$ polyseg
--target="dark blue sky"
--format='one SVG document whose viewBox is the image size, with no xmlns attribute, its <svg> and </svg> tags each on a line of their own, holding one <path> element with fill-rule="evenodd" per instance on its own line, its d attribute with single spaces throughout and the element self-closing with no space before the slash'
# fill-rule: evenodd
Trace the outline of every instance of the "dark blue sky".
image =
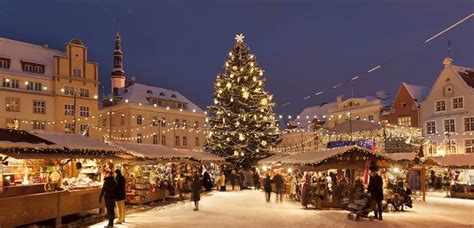
<svg viewBox="0 0 474 228">
<path fill-rule="evenodd" d="M 474 18 L 426 45 L 422 44 L 424 40 L 474 11 L 474 1 L 451 1 L 415 0 L 393 1 L 376 0 L 370 1 L 293 1 L 271 0 L 171 1 L 160 1 L 76 0 L 38 1 L 0 0 L 0 36 L 38 44 L 48 43 L 50 47 L 62 49 L 64 44 L 74 37 L 79 37 L 88 46 L 90 59 L 100 64 L 100 80 L 108 91 L 110 86 L 109 75 L 112 65 L 112 53 L 116 18 L 121 17 L 121 32 L 125 57 L 125 69 L 128 76 L 136 75 L 138 81 L 179 91 L 204 109 L 212 100 L 212 85 L 234 43 L 234 34 L 242 32 L 261 66 L 266 70 L 267 89 L 275 95 L 277 103 L 291 102 L 291 105 L 277 108 L 277 112 L 283 114 L 296 114 L 305 107 L 327 101 L 335 100 L 335 96 L 341 94 L 350 95 L 350 86 L 342 86 L 316 98 L 302 100 L 306 96 L 330 87 L 378 64 L 385 63 L 381 69 L 355 83 L 355 96 L 373 95 L 377 90 L 384 90 L 394 95 L 401 81 L 430 86 L 442 68 L 441 62 L 447 54 L 447 39 L 452 41 L 451 56 L 458 65 L 474 67 Z"/>
</svg>

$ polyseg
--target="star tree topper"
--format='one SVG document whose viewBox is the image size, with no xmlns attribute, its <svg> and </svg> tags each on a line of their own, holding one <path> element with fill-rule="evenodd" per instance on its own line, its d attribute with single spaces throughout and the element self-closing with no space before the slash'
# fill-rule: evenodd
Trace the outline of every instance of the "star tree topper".
<svg viewBox="0 0 474 228">
<path fill-rule="evenodd" d="M 237 34 L 235 38 L 236 42 L 241 43 L 243 43 L 243 41 L 245 37 L 242 33 L 238 34 Z"/>
</svg>

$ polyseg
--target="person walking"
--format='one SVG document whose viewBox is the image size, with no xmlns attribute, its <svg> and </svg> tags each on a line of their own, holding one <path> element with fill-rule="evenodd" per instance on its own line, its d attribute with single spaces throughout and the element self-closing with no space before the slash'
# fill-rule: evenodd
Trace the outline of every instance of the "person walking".
<svg viewBox="0 0 474 228">
<path fill-rule="evenodd" d="M 268 173 L 267 174 L 264 180 L 264 189 L 266 198 L 266 202 L 270 202 L 271 193 L 272 189 L 271 183 L 271 179 Z"/>
<path fill-rule="evenodd" d="M 197 172 L 194 175 L 191 188 L 192 197 L 191 197 L 194 202 L 195 208 L 192 210 L 197 211 L 199 210 L 200 192 L 201 194 L 202 184 L 200 178 Z"/>
<path fill-rule="evenodd" d="M 226 191 L 226 177 L 224 171 L 221 171 L 219 178 L 219 183 L 220 191 Z"/>
<path fill-rule="evenodd" d="M 373 202 L 375 203 L 374 207 L 374 214 L 375 219 L 383 220 L 382 219 L 382 210 L 383 190 L 383 182 L 382 178 L 378 173 L 377 169 L 376 168 L 372 168 L 371 172 L 371 176 L 369 180 L 368 190 L 370 193 Z"/>
<path fill-rule="evenodd" d="M 282 202 L 283 194 L 283 186 L 284 182 L 283 178 L 280 174 L 278 170 L 275 176 L 274 175 L 273 182 L 275 183 L 276 193 L 276 202 L 280 201 L 281 202 Z"/>
<path fill-rule="evenodd" d="M 232 191 L 236 190 L 235 189 L 235 187 L 237 179 L 237 173 L 234 168 L 231 172 L 230 177 L 230 179 L 232 187 Z"/>
<path fill-rule="evenodd" d="M 211 177 L 207 170 L 204 172 L 203 179 L 203 185 L 205 189 L 207 192 L 211 191 L 212 186 L 212 182 Z"/>
<path fill-rule="evenodd" d="M 104 177 L 104 183 L 100 194 L 99 203 L 102 203 L 102 198 L 104 198 L 107 211 L 108 219 L 108 223 L 107 227 L 113 227 L 115 216 L 115 203 L 117 191 L 117 186 L 114 180 L 113 174 L 112 172 L 108 172 L 107 171 L 105 179 Z"/>
<path fill-rule="evenodd" d="M 255 170 L 252 176 L 253 181 L 255 189 L 256 190 L 260 190 L 260 176 L 257 170 Z"/>
<path fill-rule="evenodd" d="M 115 180 L 117 187 L 116 204 L 117 208 L 118 218 L 117 224 L 121 224 L 126 221 L 125 220 L 125 207 L 126 191 L 125 184 L 126 186 L 126 181 L 124 177 L 119 169 L 115 170 L 116 175 Z"/>
<path fill-rule="evenodd" d="M 241 190 L 247 189 L 246 184 L 246 177 L 243 171 L 241 170 L 240 169 L 238 173 L 239 177 L 239 181 L 240 189 Z"/>
</svg>

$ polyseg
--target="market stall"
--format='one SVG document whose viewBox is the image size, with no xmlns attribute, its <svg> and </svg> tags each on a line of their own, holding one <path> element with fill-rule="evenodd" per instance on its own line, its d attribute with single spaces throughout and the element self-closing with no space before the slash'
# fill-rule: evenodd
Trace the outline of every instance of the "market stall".
<svg viewBox="0 0 474 228">
<path fill-rule="evenodd" d="M 451 154 L 439 157 L 431 157 L 430 159 L 440 166 L 446 168 L 447 177 L 445 179 L 450 180 L 450 197 L 465 198 L 474 199 L 474 154 Z"/>
<path fill-rule="evenodd" d="M 70 134 L 37 132 L 30 132 L 6 129 L 0 129 L 0 140 L 1 174 L 2 184 L 0 194 L 0 226 L 5 227 L 16 226 L 51 219 L 56 219 L 56 224 L 60 225 L 62 216 L 105 207 L 98 200 L 102 183 L 101 172 L 106 169 L 111 169 L 110 163 L 111 159 L 118 159 L 117 154 L 118 150 L 100 142 L 83 136 Z"/>
</svg>

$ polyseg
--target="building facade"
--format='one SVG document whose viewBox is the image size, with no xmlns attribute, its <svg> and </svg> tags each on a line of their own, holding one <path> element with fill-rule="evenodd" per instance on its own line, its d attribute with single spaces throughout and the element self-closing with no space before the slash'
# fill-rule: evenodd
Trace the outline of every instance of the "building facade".
<svg viewBox="0 0 474 228">
<path fill-rule="evenodd" d="M 123 54 L 121 48 L 121 38 L 118 32 L 115 38 L 114 63 L 114 68 L 111 73 L 112 91 L 109 95 L 102 100 L 101 104 L 98 130 L 102 133 L 103 137 L 108 140 L 135 143 L 153 144 L 162 145 L 170 147 L 191 149 L 198 150 L 202 149 L 205 142 L 206 115 L 204 111 L 185 97 L 180 92 L 149 85 L 138 83 L 133 79 L 126 83 L 126 76 L 123 67 Z"/>
<path fill-rule="evenodd" d="M 342 96 L 337 96 L 336 106 L 328 110 L 328 117 L 326 123 L 326 127 L 330 129 L 331 128 L 340 124 L 349 119 L 356 120 L 361 120 L 377 122 L 381 121 L 381 112 L 385 106 L 384 101 L 375 97 L 351 98 L 344 100 Z"/>
<path fill-rule="evenodd" d="M 426 98 L 421 104 L 420 120 L 423 125 L 423 134 L 428 142 L 425 146 L 424 151 L 426 156 L 441 156 L 447 154 L 452 154 L 473 153 L 474 139 L 474 69 L 454 65 L 454 61 L 450 58 L 445 58 L 443 62 L 444 68 L 439 75 Z"/>
<path fill-rule="evenodd" d="M 27 130 L 40 130 L 82 134 L 93 137 L 98 137 L 98 132 L 92 130 L 97 122 L 93 114 L 98 112 L 98 64 L 88 60 L 88 49 L 80 39 L 73 39 L 66 44 L 64 51 L 49 48 L 47 45 L 41 46 L 0 37 L 0 78 L 1 82 L 0 89 L 0 128 L 13 128 Z"/>
<path fill-rule="evenodd" d="M 381 116 L 381 120 L 385 120 L 391 124 L 396 124 L 401 126 L 416 127 L 421 127 L 419 122 L 420 108 L 420 104 L 424 99 L 429 91 L 427 87 L 420 86 L 408 84 L 409 83 L 402 82 L 398 90 L 393 103 L 390 108 L 384 111 Z"/>
</svg>

